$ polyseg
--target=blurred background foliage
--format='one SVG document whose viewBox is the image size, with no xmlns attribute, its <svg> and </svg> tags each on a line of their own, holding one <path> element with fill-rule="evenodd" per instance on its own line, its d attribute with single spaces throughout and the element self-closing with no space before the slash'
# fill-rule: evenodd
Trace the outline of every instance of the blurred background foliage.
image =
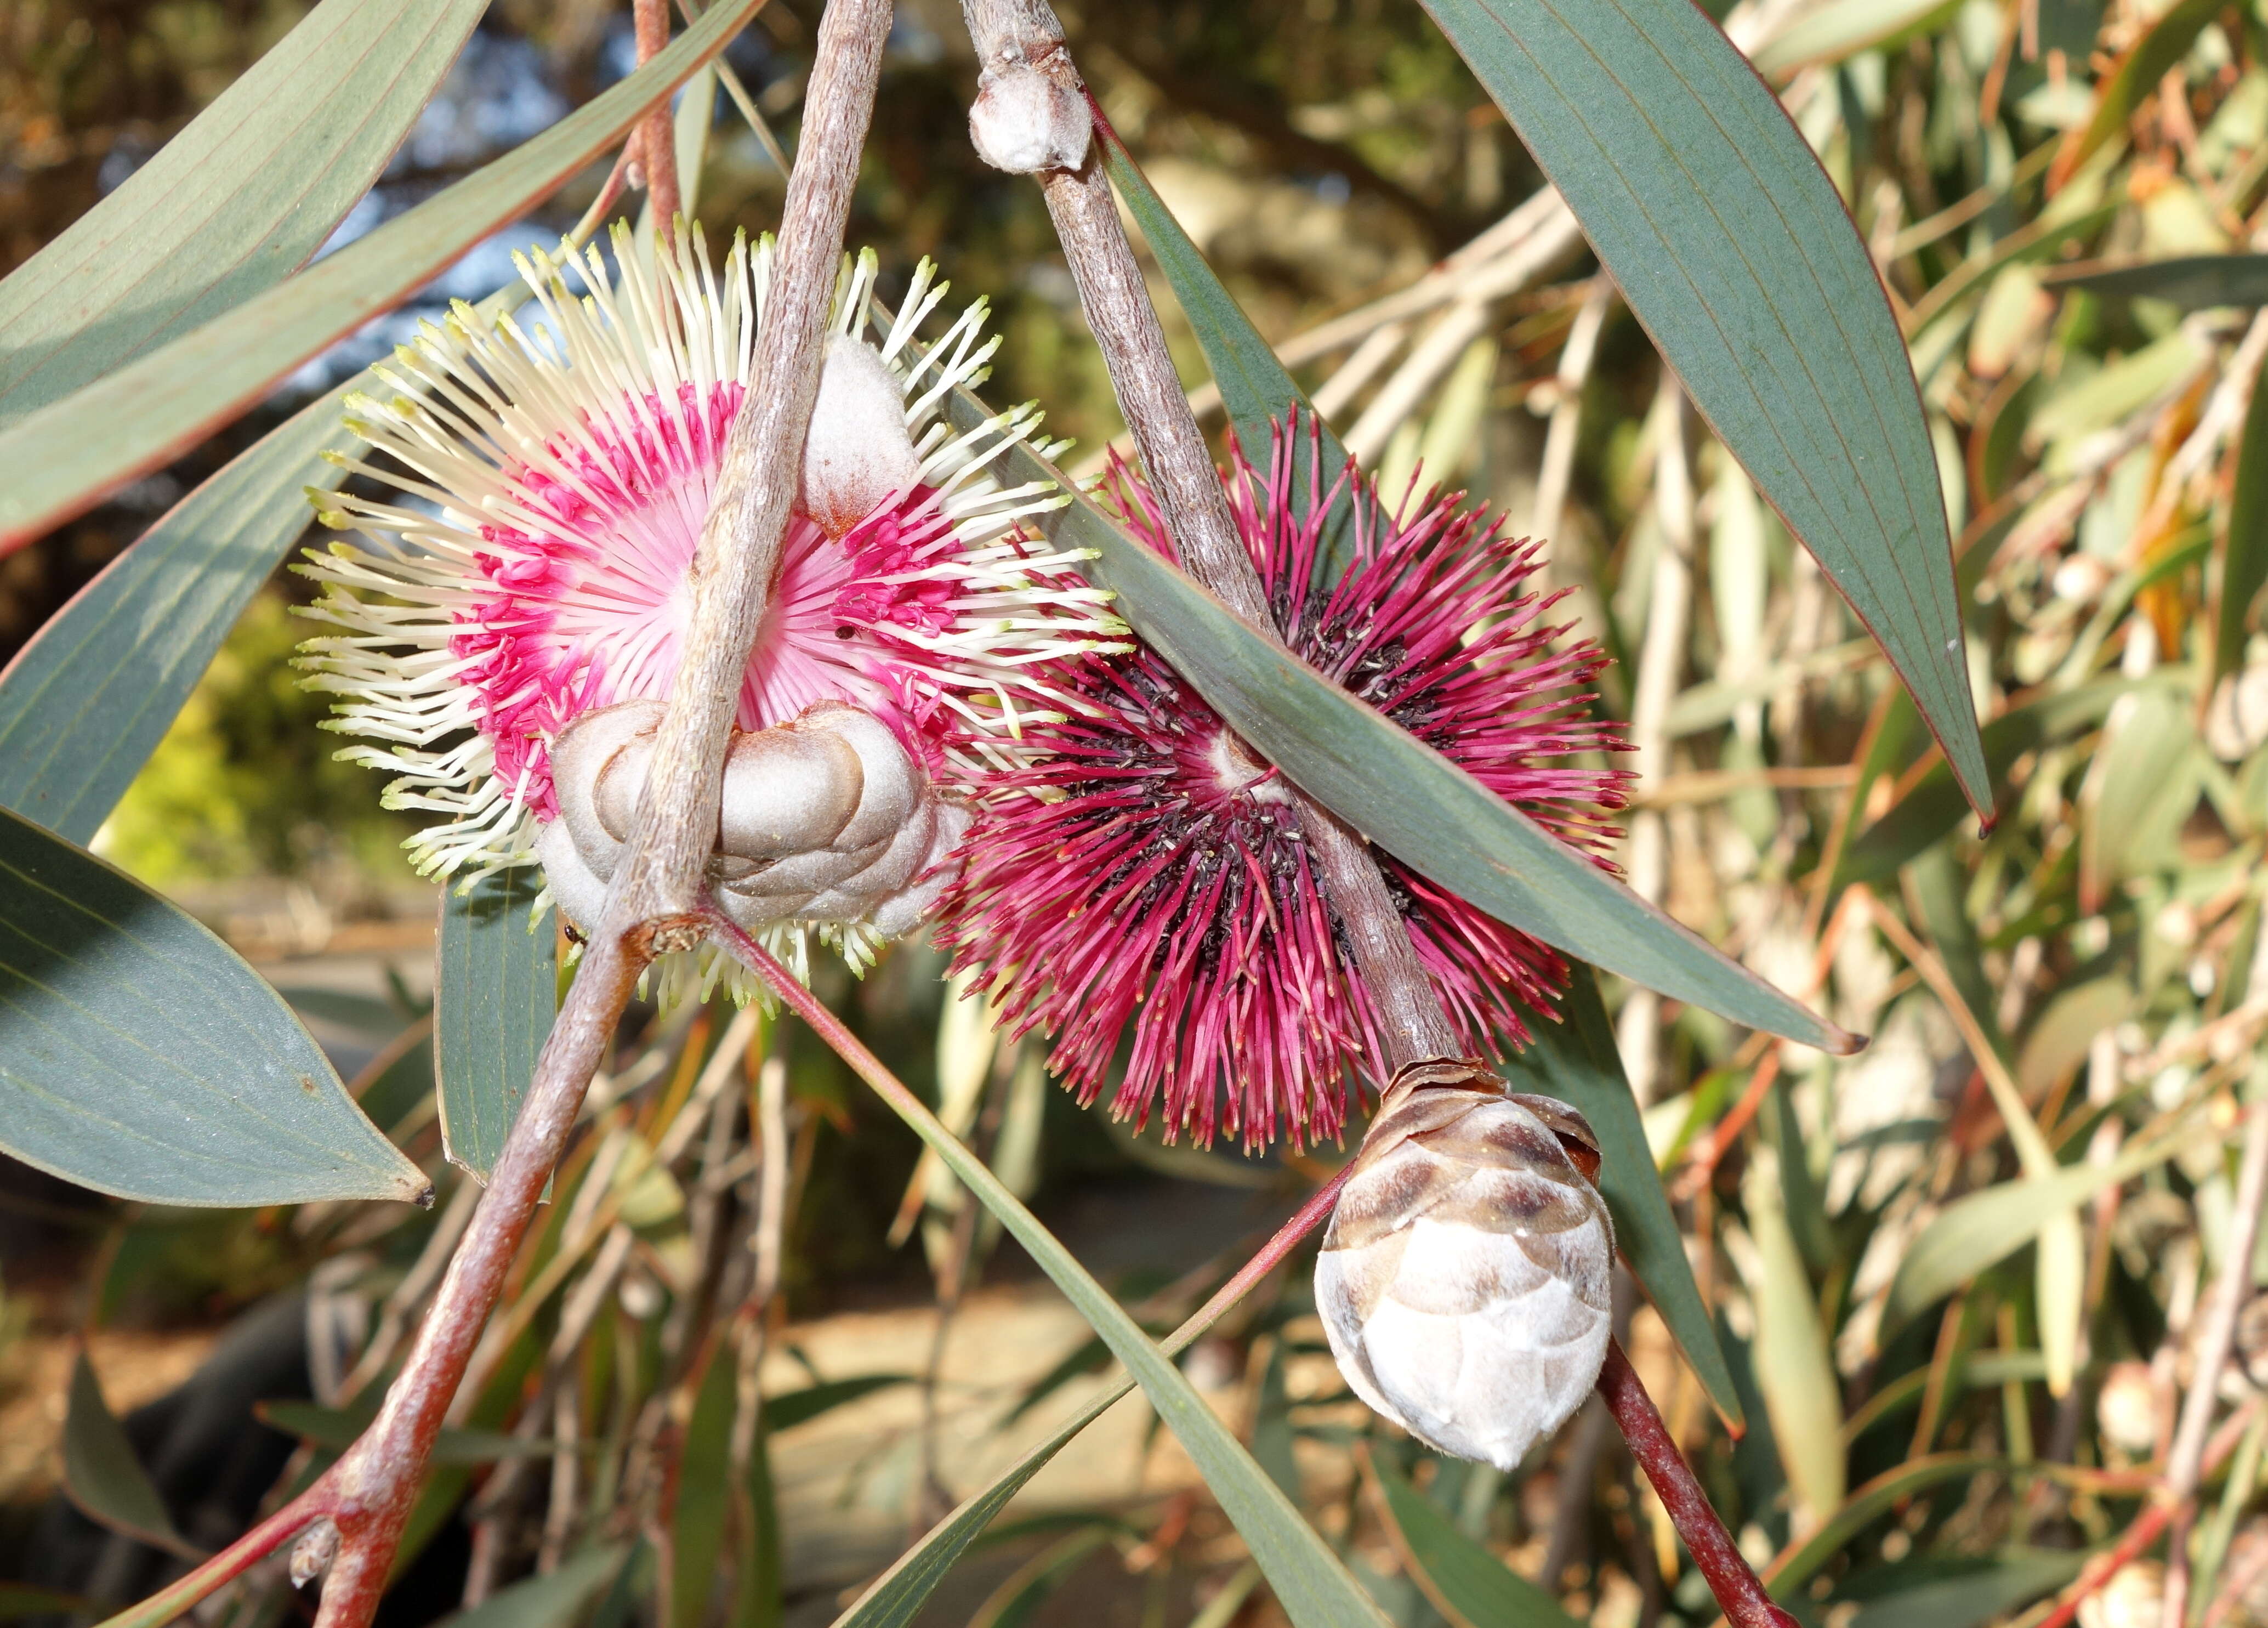
<svg viewBox="0 0 2268 1628">
<path fill-rule="evenodd" d="M 1735 1034 L 1707 1013 L 1616 991 L 1620 1043 L 1749 1413 L 1742 1440 L 1720 1428 L 1649 1311 L 1633 1305 L 1630 1343 L 1742 1545 L 1808 1628 L 2043 1624 L 2086 1553 L 2126 1531 L 2163 1470 L 2211 1285 L 2268 1265 L 2229 1261 L 2241 1110 L 2264 1094 L 2263 842 L 2268 821 L 2268 652 L 2252 600 L 2268 562 L 2268 432 L 2250 398 L 2268 344 L 2268 10 L 2254 0 L 1748 0 L 1722 18 L 1782 93 L 1872 247 L 1912 350 L 1967 592 L 1973 683 L 2004 801 L 1989 835 L 1964 812 L 1874 645 L 1685 407 L 1492 106 L 1411 0 L 1111 0 L 1064 8 L 1075 50 L 1103 106 L 1197 243 L 1391 493 L 1421 470 L 1548 538 L 1564 615 L 1616 652 L 1598 705 L 1630 724 L 1645 777 L 1623 860 L 1634 886 L 1874 1044 L 1843 1061 Z M 441 1477 L 387 1621 L 413 1628 L 535 1577 L 591 1578 L 526 1621 L 824 1622 L 908 1540 L 1096 1392 L 1101 1350 L 823 1048 L 787 1028 L 636 1013 L 517 1279 L 462 1422 L 518 1444 L 470 1443 Z M 468 1199 L 439 1157 L 428 1044 L 431 891 L 409 879 L 370 776 L 336 764 L 287 663 L 299 588 L 283 576 L 254 606 L 97 845 L 200 910 L 287 991 L 383 1126 L 444 1182 L 436 1212 L 168 1213 L 109 1203 L 14 1168 L 0 1194 L 0 1572 L 81 1602 L 129 1600 L 180 1563 L 55 1499 L 66 1354 L 81 1337 L 185 1538 L 222 1542 L 370 1400 Z M 1345 1397 L 1295 1271 L 1278 1278 L 1186 1361 L 1399 1624 L 1710 1623 L 1714 1610 L 1602 1418 L 1587 1412 L 1520 1476 L 1432 1460 Z M 1182 1315 L 1339 1155 L 1250 1160 L 1140 1140 L 1054 1090 L 1035 1046 L 999 1046 L 917 944 L 824 993 L 1155 1327 Z M 896 288 L 923 254 L 997 311 L 996 403 L 1036 397 L 1086 456 L 1121 429 L 1035 188 L 981 167 L 962 135 L 974 67 L 950 0 L 903 0 L 851 227 Z M 122 179 L 297 18 L 288 0 L 0 0 L 0 270 L 20 262 Z M 927 1621 L 1228 1625 L 1281 1620 L 1203 1486 L 1136 1404 L 1088 1433 L 935 1598 Z M 443 92 L 336 241 L 376 225 L 559 116 L 631 65 L 628 12 L 603 0 L 497 0 Z M 200 478 L 441 306 L 504 283 L 512 248 L 556 235 L 596 193 L 595 171 L 213 441 L 0 566 L 3 656 Z M 2268 1622 L 2268 1515 L 2258 1513 L 2268 1318 L 2241 1318 L 2192 1541 L 2192 1624 Z M 772 224 L 784 183 L 760 142 L 719 98 L 696 210 L 712 232 Z M 792 142 L 817 5 L 775 0 L 727 55 L 778 135 Z M 2155 1625 L 2162 1573 L 2146 1558 L 2079 1608 L 2088 1628 Z M 246 1628 L 299 1609 L 268 1578 L 219 1613 Z M 2104 1173 L 2042 1197 L 2025 1154 Z M 1161 284 L 1155 291 L 1193 387 L 1203 365 Z M 790 1197 L 769 1222 L 755 1196 L 769 1163 Z M 0 1591 L 0 1612 L 54 1610 L 54 1596 Z"/>
</svg>

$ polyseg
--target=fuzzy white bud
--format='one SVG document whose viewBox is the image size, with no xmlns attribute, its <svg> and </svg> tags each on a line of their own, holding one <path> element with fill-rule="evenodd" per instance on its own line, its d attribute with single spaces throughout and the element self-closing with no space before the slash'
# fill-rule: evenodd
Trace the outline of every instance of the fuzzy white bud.
<svg viewBox="0 0 2268 1628">
<path fill-rule="evenodd" d="M 2112 1364 L 2106 1372 L 2097 1396 L 2097 1422 L 2104 1441 L 2133 1459 L 2147 1458 L 2155 1452 L 2160 1432 L 2160 1402 L 2148 1365 L 2135 1360 Z"/>
<path fill-rule="evenodd" d="M 891 497 L 914 486 L 921 464 L 905 422 L 905 395 L 898 380 L 873 347 L 847 334 L 829 335 L 817 396 L 805 445 L 801 476 L 801 506 L 830 538 L 841 538 Z"/>
<path fill-rule="evenodd" d="M 1471 1064 L 1435 1061 L 1404 1068 L 1387 1091 L 1333 1214 L 1315 1269 L 1315 1298 L 1332 1351 L 1349 1384 L 1375 1411 L 1440 1452 L 1514 1470 L 1533 1445 L 1558 1428 L 1592 1392 L 1611 1330 L 1612 1221 L 1587 1175 L 1596 1169 L 1596 1142 L 1580 1113 L 1550 1099 L 1507 1094 L 1496 1077 Z"/>
<path fill-rule="evenodd" d="M 2080 1628 L 2158 1628 L 2163 1610 L 2166 1576 L 2162 1564 L 2154 1560 L 2137 1560 L 2120 1568 L 2096 1591 L 2082 1598 L 2076 1610 Z"/>
<path fill-rule="evenodd" d="M 294 1542 L 288 1558 L 288 1575 L 292 1587 L 302 1587 L 325 1575 L 335 1558 L 340 1544 L 340 1532 L 334 1520 L 325 1515 L 304 1529 Z"/>
<path fill-rule="evenodd" d="M 985 68 L 980 77 L 978 95 L 970 110 L 969 129 L 973 145 L 984 162 L 1008 173 L 1033 173 L 1052 169 L 1076 170 L 1084 165 L 1092 135 L 1092 115 L 1083 96 L 1028 63 L 1019 61 Z"/>
<path fill-rule="evenodd" d="M 709 868 L 718 909 L 749 932 L 779 921 L 868 924 L 886 937 L 899 937 L 924 917 L 952 876 L 942 866 L 968 827 L 968 812 L 939 796 L 887 725 L 847 703 L 823 701 L 787 723 L 761 732 L 733 732 L 723 770 L 718 845 Z M 559 818 L 540 830 L 536 846 L 555 899 L 572 923 L 594 927 L 649 773 L 663 707 L 657 702 L 633 702 L 586 712 L 563 732 L 551 754 Z"/>
</svg>

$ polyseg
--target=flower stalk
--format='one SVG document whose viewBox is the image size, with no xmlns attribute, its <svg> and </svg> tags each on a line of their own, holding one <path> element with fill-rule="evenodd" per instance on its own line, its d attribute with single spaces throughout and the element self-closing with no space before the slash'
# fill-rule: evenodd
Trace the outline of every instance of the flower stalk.
<svg viewBox="0 0 2268 1628">
<path fill-rule="evenodd" d="M 690 577 L 694 590 L 685 656 L 660 728 L 655 770 L 649 777 L 600 920 L 543 1050 L 507 1145 L 378 1418 L 338 1462 L 303 1494 L 190 1576 L 115 1621 L 152 1624 L 179 1613 L 320 1519 L 336 1524 L 338 1546 L 324 1581 L 318 1628 L 364 1628 L 374 1614 L 438 1432 L 588 1087 L 642 974 L 657 954 L 696 944 L 703 932 L 697 911 L 718 821 L 720 780 L 734 698 L 769 599 L 819 380 L 826 324 L 892 10 L 887 0 L 830 0 L 821 26 L 799 159 L 792 178 L 747 407 L 736 418 Z M 655 193 L 656 210 L 666 220 L 673 206 Z M 657 114 L 666 156 L 666 109 Z"/>
<path fill-rule="evenodd" d="M 1083 313 L 1102 353 L 1144 469 L 1188 572 L 1263 637 L 1277 638 L 1258 574 L 1241 544 L 1207 446 L 1188 405 L 1138 262 L 1123 230 L 1101 155 L 1091 142 L 1078 168 L 1042 168 L 1035 173 L 1079 293 Z M 1434 997 L 1381 876 L 1359 836 L 1304 793 L 1294 793 L 1327 896 L 1347 932 L 1357 967 L 1381 1006 L 1381 1028 L 1388 1070 L 1459 1053 L 1455 1032 Z M 1073 96 L 1101 121 L 1064 43 L 1060 23 L 1045 0 L 963 0 L 963 11 L 990 95 L 1044 109 Z"/>
<path fill-rule="evenodd" d="M 1059 20 L 1045 0 L 961 0 L 981 70 L 979 105 L 971 124 L 982 151 L 995 162 L 1020 147 L 1033 160 L 1005 165 L 1038 180 L 1144 469 L 1185 570 L 1263 637 L 1276 637 L 1257 572 L 1241 545 L 1211 457 L 1176 373 L 1093 142 L 1076 167 L 1045 167 L 1046 157 L 1074 147 L 1048 125 L 1051 112 L 1073 94 L 1087 102 L 1099 128 L 1106 126 L 1068 53 Z M 1359 837 L 1305 794 L 1294 792 L 1327 899 L 1346 932 L 1358 970 L 1378 1002 L 1385 1059 L 1390 1072 L 1459 1054 L 1455 1031 L 1428 980 L 1379 868 Z M 1598 1385 L 1734 1628 L 1793 1628 L 1733 1543 L 1627 1360 L 1611 1345 Z M 1028 139 L 1018 144 L 1002 127 L 1001 107 L 1028 109 Z"/>
</svg>

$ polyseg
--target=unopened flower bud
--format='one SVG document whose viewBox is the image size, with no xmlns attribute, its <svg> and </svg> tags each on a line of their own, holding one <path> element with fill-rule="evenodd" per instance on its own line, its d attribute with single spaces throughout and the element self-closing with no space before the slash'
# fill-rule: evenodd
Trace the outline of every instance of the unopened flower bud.
<svg viewBox="0 0 2268 1628">
<path fill-rule="evenodd" d="M 2154 1452 L 2159 1432 L 2159 1402 L 2147 1365 L 2139 1361 L 2114 1363 L 2106 1372 L 2097 1398 L 2097 1420 L 2104 1442 L 2133 1458 L 2146 1458 Z"/>
<path fill-rule="evenodd" d="M 941 867 L 968 828 L 968 811 L 939 797 L 888 726 L 859 707 L 826 701 L 770 730 L 732 733 L 723 772 L 718 843 L 709 868 L 718 908 L 751 933 L 777 922 L 867 923 L 884 937 L 896 937 L 923 920 L 951 877 Z M 587 711 L 562 733 L 551 753 L 559 817 L 541 830 L 536 845 L 555 898 L 571 921 L 588 930 L 595 923 L 644 792 L 664 710 L 659 703 L 635 702 Z"/>
<path fill-rule="evenodd" d="M 2164 1567 L 2155 1560 L 2138 1560 L 2121 1567 L 2095 1592 L 2082 1598 L 2076 1611 L 2081 1628 L 2158 1628 L 2164 1605 Z"/>
<path fill-rule="evenodd" d="M 830 538 L 842 538 L 892 496 L 909 490 L 917 482 L 921 463 L 906 425 L 904 389 L 877 351 L 862 341 L 838 332 L 829 335 L 818 393 L 805 444 L 801 477 L 801 507 Z"/>
<path fill-rule="evenodd" d="M 1315 1274 L 1315 1297 L 1333 1353 L 1350 1385 L 1374 1411 L 1439 1451 L 1513 1470 L 1531 1447 L 1565 1422 L 1594 1388 L 1610 1335 L 1613 1239 L 1610 1217 L 1587 1175 L 1597 1169 L 1597 1141 L 1578 1111 L 1554 1100 L 1507 1094 L 1500 1080 L 1475 1063 L 1437 1060 L 1405 1067 L 1388 1088 L 1326 1233 Z"/>
<path fill-rule="evenodd" d="M 969 114 L 971 144 L 988 165 L 1009 173 L 1032 173 L 1052 169 L 1076 170 L 1085 162 L 1091 136 L 1092 115 L 1083 96 L 1027 62 L 1015 61 L 985 68 L 980 77 L 978 95 Z"/>
<path fill-rule="evenodd" d="M 288 1561 L 288 1574 L 292 1587 L 299 1587 L 325 1576 L 335 1558 L 340 1545 L 340 1532 L 335 1521 L 327 1515 L 315 1521 L 299 1534 L 291 1550 Z"/>
</svg>

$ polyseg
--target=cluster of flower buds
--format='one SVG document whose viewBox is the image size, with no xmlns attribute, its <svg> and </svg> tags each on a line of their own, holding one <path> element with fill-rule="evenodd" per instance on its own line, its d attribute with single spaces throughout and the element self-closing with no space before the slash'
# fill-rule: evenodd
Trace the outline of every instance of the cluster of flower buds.
<svg viewBox="0 0 2268 1628">
<path fill-rule="evenodd" d="M 1349 1384 L 1375 1411 L 1439 1451 L 1513 1470 L 1534 1444 L 1558 1429 L 1594 1386 L 1609 1342 L 1614 1244 L 1610 1218 L 1591 1180 L 1600 1165 L 1596 1140 L 1581 1114 L 1555 1099 L 1507 1093 L 1499 1079 L 1476 1062 L 1438 1059 L 1405 1066 L 1388 1086 L 1333 1213 L 1315 1269 L 1314 1293 L 1331 1349 Z"/>
<path fill-rule="evenodd" d="M 829 700 L 772 729 L 733 732 L 725 764 L 718 844 L 710 869 L 718 908 L 752 934 L 778 921 L 867 924 L 887 938 L 906 932 L 925 915 L 949 878 L 942 862 L 965 833 L 968 816 L 961 806 L 939 795 L 890 728 L 861 708 Z M 636 816 L 665 709 L 660 702 L 634 701 L 585 712 L 558 738 L 551 759 L 560 816 L 540 831 L 538 848 L 553 894 L 571 921 L 592 929 Z"/>
</svg>

